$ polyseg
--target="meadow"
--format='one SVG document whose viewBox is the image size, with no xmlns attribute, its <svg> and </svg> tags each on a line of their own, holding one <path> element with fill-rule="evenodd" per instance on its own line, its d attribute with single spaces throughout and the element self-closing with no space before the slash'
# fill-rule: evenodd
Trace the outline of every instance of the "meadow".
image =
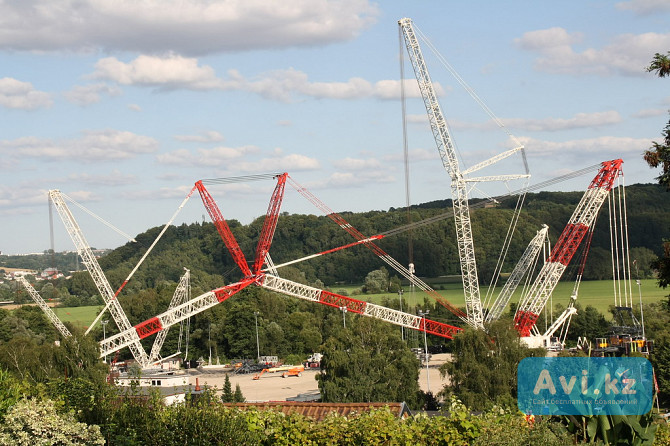
<svg viewBox="0 0 670 446">
<path fill-rule="evenodd" d="M 579 289 L 577 302 L 584 308 L 589 305 L 593 306 L 607 318 L 611 320 L 611 315 L 608 310 L 609 306 L 614 305 L 613 281 L 583 281 Z M 670 293 L 670 289 L 663 289 L 657 286 L 657 281 L 651 279 L 641 281 L 640 288 L 634 283 L 628 291 L 629 300 L 632 296 L 632 304 L 639 308 L 640 296 L 644 304 L 665 300 Z M 68 307 L 58 307 L 53 309 L 63 322 L 70 322 L 86 328 L 96 317 L 102 306 L 94 306 Z M 362 285 L 351 285 L 341 286 L 331 287 L 333 292 L 340 293 L 344 291 L 347 296 L 373 303 L 380 304 L 390 300 L 397 309 L 398 303 L 398 293 L 364 294 L 360 293 Z M 438 293 L 454 305 L 464 307 L 464 298 L 461 284 L 453 280 L 442 282 L 437 279 L 433 279 L 430 284 Z M 560 304 L 565 308 L 574 289 L 574 282 L 559 282 L 546 308 Z M 410 308 L 421 307 L 425 298 L 430 298 L 427 294 L 418 289 L 413 292 L 405 285 L 403 296 L 403 304 L 405 309 Z M 517 291 L 510 301 L 517 302 L 521 291 Z M 494 300 L 501 288 L 496 288 L 491 299 Z M 481 291 L 482 296 L 486 295 L 487 289 L 482 286 Z"/>
<path fill-rule="evenodd" d="M 601 281 L 583 281 L 579 287 L 577 303 L 583 308 L 590 305 L 605 315 L 606 319 L 611 319 L 611 315 L 608 310 L 610 306 L 615 304 L 614 299 L 614 286 L 611 280 Z M 632 305 L 639 308 L 640 298 L 644 304 L 665 300 L 670 293 L 670 289 L 659 288 L 655 279 L 641 280 L 639 288 L 633 281 L 632 288 L 627 290 L 628 300 L 632 299 Z M 333 287 L 333 291 L 337 293 L 343 291 L 350 297 L 374 303 L 381 304 L 385 301 L 395 302 L 394 306 L 397 308 L 399 298 L 397 293 L 365 294 L 360 294 L 361 286 L 348 285 Z M 452 280 L 445 282 L 440 282 L 433 279 L 429 285 L 452 304 L 459 307 L 465 307 L 462 285 Z M 574 288 L 574 282 L 559 282 L 553 293 L 547 308 L 554 307 L 559 304 L 565 307 L 568 303 Z M 403 304 L 405 308 L 421 307 L 424 300 L 429 295 L 416 288 L 413 292 L 405 284 L 403 296 Z M 521 292 L 520 287 L 512 297 L 511 302 L 518 302 Z M 488 289 L 482 286 L 480 291 L 484 305 Z M 494 300 L 500 290 L 500 286 L 491 293 L 490 303 Z M 617 294 L 621 296 L 622 292 L 617 289 Z"/>
</svg>

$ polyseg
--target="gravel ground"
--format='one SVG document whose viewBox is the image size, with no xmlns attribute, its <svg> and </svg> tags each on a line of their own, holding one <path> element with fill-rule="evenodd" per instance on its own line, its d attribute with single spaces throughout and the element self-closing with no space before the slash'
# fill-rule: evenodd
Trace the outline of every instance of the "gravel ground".
<svg viewBox="0 0 670 446">
<path fill-rule="evenodd" d="M 292 377 L 282 378 L 281 372 L 269 373 L 264 373 L 259 380 L 253 380 L 254 374 L 238 374 L 228 373 L 234 391 L 238 383 L 244 396 L 248 402 L 281 401 L 306 393 L 319 393 L 318 384 L 315 377 L 319 370 L 306 369 L 300 377 Z M 436 393 L 449 381 L 440 377 L 438 367 L 448 359 L 449 355 L 445 354 L 433 355 L 429 363 L 429 372 L 427 380 L 425 364 L 420 372 L 419 383 L 422 390 L 428 390 L 428 384 L 432 393 Z M 197 380 L 199 385 L 206 385 L 222 390 L 225 380 L 225 372 L 214 372 L 197 374 L 190 377 L 190 383 L 195 385 Z"/>
</svg>

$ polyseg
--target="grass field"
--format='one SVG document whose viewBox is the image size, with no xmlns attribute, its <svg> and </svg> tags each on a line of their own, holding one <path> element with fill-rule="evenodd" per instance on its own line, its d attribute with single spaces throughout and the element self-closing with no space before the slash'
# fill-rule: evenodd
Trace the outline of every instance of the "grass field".
<svg viewBox="0 0 670 446">
<path fill-rule="evenodd" d="M 578 299 L 578 303 L 583 307 L 591 305 L 610 319 L 611 315 L 608 311 L 608 307 L 614 304 L 612 281 L 586 281 L 581 283 Z M 102 306 L 83 306 L 79 307 L 53 308 L 57 315 L 62 321 L 68 321 L 86 328 L 96 317 Z M 656 280 L 642 280 L 639 290 L 634 283 L 632 291 L 633 305 L 639 305 L 640 291 L 644 303 L 657 302 L 664 299 L 670 293 L 670 289 L 662 289 L 657 286 Z M 332 286 L 333 291 L 337 293 L 344 290 L 349 297 L 374 303 L 380 304 L 386 299 L 398 302 L 398 295 L 389 293 L 379 294 L 355 294 L 361 287 L 360 285 Z M 437 292 L 454 305 L 464 307 L 464 298 L 461 284 L 450 281 L 446 283 L 435 282 L 430 284 Z M 573 289 L 574 283 L 560 282 L 553 293 L 553 304 L 567 305 Z M 417 289 L 413 296 L 409 293 L 406 286 L 403 298 L 404 305 L 412 307 L 422 305 L 427 294 Z M 512 298 L 512 302 L 518 302 L 518 291 Z M 481 294 L 486 295 L 486 288 L 481 288 Z M 497 294 L 499 288 L 494 295 L 494 299 Z"/>
<path fill-rule="evenodd" d="M 53 309 L 60 320 L 64 322 L 71 322 L 82 327 L 88 327 L 95 319 L 98 313 L 103 307 L 99 305 L 93 306 L 67 307 L 58 307 Z"/>
<path fill-rule="evenodd" d="M 579 289 L 577 303 L 583 307 L 591 305 L 610 319 L 611 315 L 608 311 L 609 306 L 614 304 L 613 281 L 583 281 Z M 633 282 L 632 297 L 634 306 L 639 306 L 640 297 L 641 293 L 643 303 L 657 302 L 666 298 L 670 293 L 670 289 L 662 289 L 657 286 L 657 281 L 653 279 L 641 280 L 640 288 Z M 464 307 L 464 298 L 461 284 L 452 282 L 444 283 L 435 282 L 430 284 L 437 292 L 455 306 Z M 335 293 L 341 290 L 346 291 L 348 296 L 358 299 L 380 304 L 386 299 L 398 302 L 398 295 L 389 293 L 377 294 L 355 294 L 361 286 L 337 286 L 332 288 Z M 555 305 L 560 303 L 564 308 L 568 303 L 575 283 L 567 282 L 560 282 L 555 289 L 551 301 Z M 416 305 L 421 306 L 427 294 L 417 289 L 413 296 L 407 292 L 408 287 L 406 285 L 403 300 L 404 304 L 412 307 Z M 518 289 L 510 301 L 518 302 L 520 293 Z M 482 296 L 486 295 L 487 289 L 482 286 L 481 291 Z M 499 292 L 499 287 L 493 294 L 493 301 Z"/>
</svg>

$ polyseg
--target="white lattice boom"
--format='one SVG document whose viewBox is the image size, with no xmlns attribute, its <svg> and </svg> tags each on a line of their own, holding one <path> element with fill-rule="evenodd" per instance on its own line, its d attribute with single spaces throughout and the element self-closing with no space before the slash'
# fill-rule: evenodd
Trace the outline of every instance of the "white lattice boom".
<svg viewBox="0 0 670 446">
<path fill-rule="evenodd" d="M 469 324 L 476 327 L 483 327 L 483 312 L 480 294 L 473 237 L 469 210 L 467 182 L 528 178 L 525 174 L 519 175 L 487 177 L 466 179 L 460 169 L 456 152 L 446 121 L 443 114 L 410 18 L 403 18 L 398 22 L 402 32 L 407 50 L 422 96 L 431 128 L 443 166 L 451 177 L 451 186 L 458 250 L 462 276 L 467 317 Z M 486 167 L 524 148 L 519 147 L 512 150 L 496 156 L 468 169 L 468 173 Z"/>
<path fill-rule="evenodd" d="M 498 296 L 492 305 L 490 311 L 487 315 L 486 322 L 491 322 L 498 319 L 506 307 L 517 288 L 520 282 L 534 264 L 547 237 L 548 231 L 548 226 L 544 224 L 531 241 L 522 255 L 509 277 Z"/>
<path fill-rule="evenodd" d="M 168 310 L 172 309 L 187 301 L 189 296 L 190 282 L 190 272 L 187 268 L 185 272 L 182 276 L 178 285 L 174 293 L 171 301 Z M 169 326 L 158 333 L 154 341 L 149 357 L 150 362 L 154 362 L 160 359 L 160 351 L 169 332 Z"/>
<path fill-rule="evenodd" d="M 17 279 L 20 284 L 27 290 L 31 297 L 38 305 L 43 311 L 48 318 L 54 325 L 56 327 L 63 337 L 68 337 L 72 335 L 65 326 L 53 311 L 42 298 L 39 294 L 29 282 L 24 278 L 25 277 L 20 276 Z"/>
<path fill-rule="evenodd" d="M 132 328 L 128 319 L 106 278 L 80 228 L 66 204 L 59 190 L 50 190 L 49 195 L 64 224 L 66 229 L 75 245 L 78 253 L 91 276 L 106 305 L 109 310 L 112 317 L 120 332 L 125 332 Z M 135 332 L 135 335 L 129 334 L 127 345 L 131 351 L 134 358 L 143 368 L 148 364 L 148 355 L 141 344 L 140 339 Z"/>
</svg>

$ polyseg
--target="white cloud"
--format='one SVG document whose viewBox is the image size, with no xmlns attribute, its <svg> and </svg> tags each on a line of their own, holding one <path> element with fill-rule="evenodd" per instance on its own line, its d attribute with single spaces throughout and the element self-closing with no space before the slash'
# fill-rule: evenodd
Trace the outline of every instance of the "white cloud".
<svg viewBox="0 0 670 446">
<path fill-rule="evenodd" d="M 285 156 L 260 159 L 256 161 L 246 162 L 239 163 L 235 165 L 235 169 L 242 172 L 270 172 L 299 171 L 316 170 L 320 168 L 320 164 L 318 160 L 301 154 L 290 154 Z"/>
<path fill-rule="evenodd" d="M 670 11 L 670 3 L 666 0 L 630 0 L 626 1 L 620 2 L 615 5 L 617 9 L 624 10 L 629 10 L 639 15 L 645 16 L 657 13 L 661 13 Z"/>
<path fill-rule="evenodd" d="M 136 104 L 128 104 L 127 107 L 129 110 L 137 112 L 141 112 L 142 111 L 142 107 L 140 105 Z"/>
<path fill-rule="evenodd" d="M 192 187 L 186 186 L 180 186 L 173 188 L 162 188 L 154 190 L 134 189 L 122 192 L 122 198 L 130 200 L 143 200 L 166 199 L 184 199 L 192 189 Z"/>
<path fill-rule="evenodd" d="M 582 75 L 584 74 L 604 76 L 619 74 L 634 76 L 641 76 L 645 75 L 644 67 L 648 65 L 650 56 L 662 48 L 670 47 L 670 34 L 646 33 L 637 35 L 629 34 L 622 34 L 611 39 L 611 43 L 601 48 L 588 48 L 578 53 L 572 46 L 583 41 L 583 35 L 579 33 L 568 33 L 564 28 L 551 28 L 549 29 L 527 32 L 515 41 L 521 48 L 538 53 L 539 56 L 535 63 L 535 70 L 552 73 Z"/>
<path fill-rule="evenodd" d="M 204 167 L 215 166 L 226 166 L 233 160 L 239 159 L 246 155 L 259 152 L 259 150 L 256 146 L 248 145 L 234 148 L 222 146 L 210 149 L 197 149 L 195 153 L 185 149 L 180 149 L 166 153 L 157 155 L 157 161 L 161 164 L 187 166 L 195 167 L 196 166 Z"/>
<path fill-rule="evenodd" d="M 72 162 L 92 162 L 129 159 L 141 154 L 156 152 L 158 148 L 158 142 L 150 137 L 135 134 L 131 132 L 108 129 L 109 130 L 85 131 L 80 138 L 59 140 L 43 139 L 32 137 L 24 137 L 13 140 L 0 141 L 0 151 L 5 152 L 7 156 L 11 156 L 19 158 L 32 157 L 50 160 L 58 160 Z"/>
<path fill-rule="evenodd" d="M 533 157 L 539 156 L 543 157 L 550 156 L 557 156 L 564 160 L 567 156 L 582 157 L 591 155 L 606 154 L 618 154 L 619 158 L 623 154 L 631 154 L 638 156 L 647 148 L 651 145 L 651 139 L 607 136 L 602 137 L 558 142 L 554 141 L 546 141 L 530 138 L 518 138 L 525 146 L 527 155 Z"/>
<path fill-rule="evenodd" d="M 132 85 L 150 87 L 166 90 L 180 89 L 199 90 L 244 91 L 254 93 L 268 99 L 290 103 L 296 95 L 322 99 L 360 99 L 364 98 L 391 99 L 399 99 L 401 95 L 400 81 L 392 80 L 384 80 L 373 83 L 361 78 L 352 78 L 344 82 L 312 82 L 304 72 L 290 68 L 269 71 L 249 79 L 235 69 L 228 70 L 226 78 L 217 76 L 213 68 L 206 65 L 199 65 L 197 58 L 189 58 L 174 54 L 163 56 L 152 56 L 142 55 L 127 63 L 111 57 L 101 59 L 96 63 L 95 71 L 89 76 L 94 79 L 102 79 L 124 85 Z M 422 97 L 415 81 L 405 80 L 406 97 Z M 439 83 L 434 83 L 434 89 L 439 96 L 444 95 L 444 90 Z"/>
<path fill-rule="evenodd" d="M 351 173 L 353 172 L 335 172 L 323 181 L 314 184 L 310 186 L 316 189 L 320 189 L 339 188 L 337 189 L 359 187 L 362 185 L 372 183 L 392 183 L 397 180 L 394 176 L 385 171 L 378 170 L 376 171 L 370 171 Z"/>
<path fill-rule="evenodd" d="M 182 88 L 205 90 L 223 88 L 223 84 L 216 76 L 213 69 L 208 66 L 198 66 L 197 59 L 183 57 L 175 54 L 171 54 L 163 57 L 141 55 L 129 63 L 125 63 L 113 57 L 103 58 L 96 63 L 95 70 L 91 77 L 95 79 L 105 79 L 124 85 L 156 86 L 167 89 Z"/>
<path fill-rule="evenodd" d="M 507 118 L 502 120 L 506 126 L 529 131 L 560 131 L 581 128 L 595 128 L 603 126 L 613 125 L 622 122 L 620 114 L 616 111 L 605 111 L 607 112 L 585 113 L 577 113 L 574 117 L 566 119 L 560 118 L 531 119 Z"/>
<path fill-rule="evenodd" d="M 121 94 L 121 90 L 117 86 L 112 86 L 102 83 L 96 84 L 75 86 L 72 90 L 64 93 L 65 98 L 70 102 L 83 106 L 89 105 L 94 103 L 98 103 L 101 99 L 101 95 L 117 96 Z"/>
<path fill-rule="evenodd" d="M 138 184 L 139 182 L 138 178 L 134 175 L 125 174 L 118 170 L 113 170 L 110 174 L 104 175 L 99 174 L 93 175 L 86 173 L 82 173 L 72 174 L 68 176 L 68 181 L 69 181 L 91 185 L 98 185 L 108 187 L 122 186 L 130 184 Z"/>
<path fill-rule="evenodd" d="M 5 77 L 0 80 L 0 105 L 8 108 L 28 110 L 34 110 L 39 108 L 43 108 L 51 106 L 53 102 L 50 94 L 36 90 L 30 82 L 24 82 L 11 78 Z"/>
<path fill-rule="evenodd" d="M 640 110 L 634 113 L 632 116 L 638 118 L 656 117 L 657 116 L 665 115 L 669 112 L 668 111 L 667 109 L 643 109 L 645 110 Z"/>
<path fill-rule="evenodd" d="M 332 162 L 334 166 L 340 169 L 349 170 L 353 170 L 360 171 L 358 170 L 377 169 L 382 168 L 382 164 L 379 160 L 371 158 L 367 159 L 356 159 L 348 157 L 343 159 Z"/>
<path fill-rule="evenodd" d="M 375 22 L 379 12 L 377 6 L 366 0 L 284 0 L 280 2 L 268 2 L 264 0 L 193 0 L 177 1 L 143 0 L 34 0 L 27 2 L 0 2 L 0 48 L 22 51 L 94 50 L 160 53 L 171 51 L 189 55 L 198 55 L 222 52 L 301 46 L 314 46 L 353 39 Z"/>
<path fill-rule="evenodd" d="M 216 142 L 220 142 L 224 140 L 224 138 L 222 134 L 216 131 L 207 131 L 199 133 L 198 135 L 178 135 L 174 136 L 174 139 L 184 142 L 196 142 L 201 143 Z"/>
</svg>

